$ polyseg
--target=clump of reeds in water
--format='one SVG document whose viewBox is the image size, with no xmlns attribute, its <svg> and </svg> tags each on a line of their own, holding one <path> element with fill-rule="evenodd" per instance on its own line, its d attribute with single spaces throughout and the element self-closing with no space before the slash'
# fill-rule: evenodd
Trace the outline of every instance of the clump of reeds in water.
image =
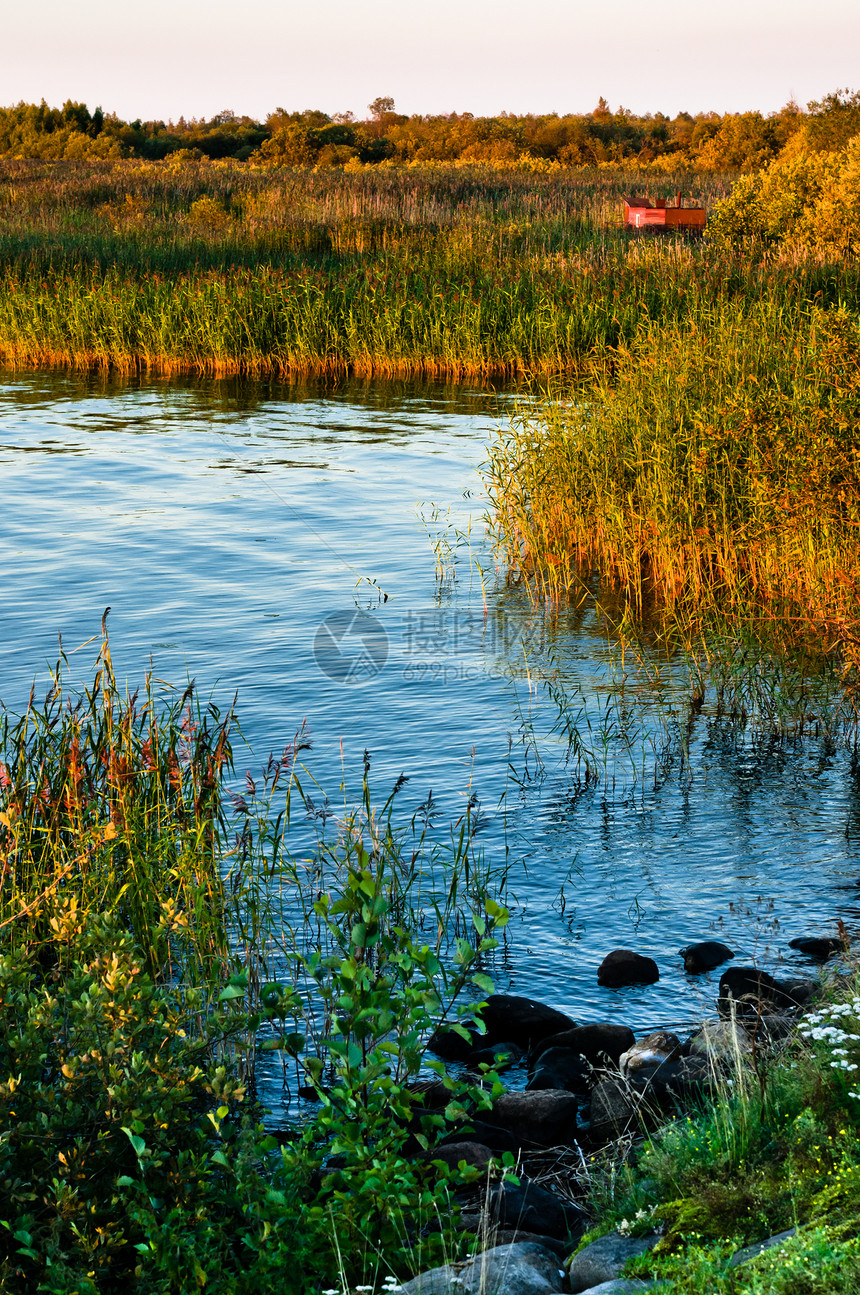
<svg viewBox="0 0 860 1295">
<path fill-rule="evenodd" d="M 860 335 L 857 317 L 844 309 L 803 308 L 767 301 L 748 309 L 730 303 L 700 317 L 647 330 L 631 348 L 620 350 L 613 369 L 561 399 L 549 399 L 510 429 L 492 448 L 489 468 L 500 544 L 510 566 L 545 594 L 554 598 L 575 586 L 593 569 L 622 592 L 633 614 L 656 608 L 694 634 L 714 616 L 769 622 L 860 656 Z"/>
<path fill-rule="evenodd" d="M 222 776 L 231 765 L 231 712 L 222 718 L 213 706 L 198 707 L 192 685 L 166 699 L 157 695 L 150 675 L 141 694 L 125 695 L 115 681 L 106 637 L 101 647 L 92 686 L 75 695 L 63 689 L 59 662 L 53 685 L 41 705 L 32 696 L 24 715 L 14 720 L 4 713 L 0 725 L 0 930 L 5 945 L 51 943 L 60 928 L 50 918 L 55 909 L 114 913 L 120 917 L 154 976 L 188 976 L 198 984 L 222 977 L 229 961 L 225 889 L 222 877 L 221 824 Z"/>
</svg>

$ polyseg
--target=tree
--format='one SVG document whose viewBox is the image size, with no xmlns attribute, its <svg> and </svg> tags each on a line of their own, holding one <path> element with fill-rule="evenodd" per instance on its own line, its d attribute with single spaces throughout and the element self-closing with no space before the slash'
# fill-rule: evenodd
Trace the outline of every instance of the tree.
<svg viewBox="0 0 860 1295">
<path fill-rule="evenodd" d="M 379 96 L 367 106 L 375 122 L 382 122 L 386 115 L 394 111 L 394 99 L 389 96 Z"/>
</svg>

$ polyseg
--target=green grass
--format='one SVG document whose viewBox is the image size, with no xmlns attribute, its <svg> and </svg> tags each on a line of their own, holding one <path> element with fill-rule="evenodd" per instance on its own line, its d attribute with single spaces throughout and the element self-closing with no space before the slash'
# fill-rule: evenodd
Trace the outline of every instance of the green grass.
<svg viewBox="0 0 860 1295">
<path fill-rule="evenodd" d="M 764 261 L 742 263 L 703 245 L 680 244 L 670 256 L 654 256 L 650 243 L 628 238 L 621 228 L 621 198 L 636 176 L 579 172 L 531 175 L 480 168 L 339 172 L 265 171 L 235 163 L 0 163 L 0 361 L 8 365 L 66 365 L 134 371 L 271 374 L 443 375 L 482 378 L 573 372 L 589 358 L 632 340 L 650 320 L 679 320 L 724 298 L 748 303 L 773 290 L 790 301 L 843 298 L 857 287 L 841 266 L 776 267 Z M 729 180 L 708 176 L 696 188 L 708 203 L 728 193 Z"/>
<path fill-rule="evenodd" d="M 857 1290 L 860 1277 L 857 1231 L 860 1220 L 860 1105 L 855 1078 L 860 1060 L 860 1005 L 855 974 L 832 980 L 815 1010 L 820 1019 L 801 1022 L 801 1032 L 773 1050 L 759 1049 L 753 1060 L 736 1055 L 717 1075 L 716 1090 L 691 1113 L 665 1125 L 636 1151 L 625 1169 L 596 1176 L 593 1206 L 606 1227 L 613 1223 L 645 1234 L 657 1226 L 663 1234 L 654 1251 L 628 1264 L 629 1275 L 663 1278 L 677 1295 L 766 1295 L 812 1295 Z M 734 1269 L 728 1265 L 739 1248 L 792 1228 L 798 1233 L 784 1245 Z M 838 1027 L 843 1037 L 829 1039 L 815 1029 L 829 1024 Z"/>
</svg>

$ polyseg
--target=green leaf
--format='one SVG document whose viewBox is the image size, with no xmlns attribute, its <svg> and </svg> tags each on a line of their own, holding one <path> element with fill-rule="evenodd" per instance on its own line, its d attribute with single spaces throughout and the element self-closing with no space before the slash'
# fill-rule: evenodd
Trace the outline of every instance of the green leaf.
<svg viewBox="0 0 860 1295">
<path fill-rule="evenodd" d="M 495 988 L 494 983 L 490 977 L 483 973 L 478 972 L 472 976 L 472 983 L 479 989 L 488 994 L 492 994 Z"/>
<path fill-rule="evenodd" d="M 243 997 L 246 989 L 238 985 L 228 984 L 220 994 L 218 1000 L 219 1003 L 228 1001 Z"/>
<path fill-rule="evenodd" d="M 117 1178 L 116 1182 L 119 1187 L 130 1187 L 135 1185 L 136 1180 L 126 1175 L 122 1175 Z"/>
</svg>

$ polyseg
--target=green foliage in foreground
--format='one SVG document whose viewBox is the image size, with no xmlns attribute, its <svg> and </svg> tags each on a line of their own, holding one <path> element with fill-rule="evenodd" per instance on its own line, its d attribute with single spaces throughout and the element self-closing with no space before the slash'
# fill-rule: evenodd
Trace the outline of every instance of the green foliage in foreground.
<svg viewBox="0 0 860 1295">
<path fill-rule="evenodd" d="M 383 932 L 379 878 L 368 871 L 352 874 L 339 900 L 321 899 L 320 911 L 339 947 L 339 955 L 308 958 L 307 970 L 317 981 L 321 1004 L 338 1014 L 327 1065 L 309 1056 L 306 1076 L 318 1089 L 317 1117 L 278 1140 L 265 1135 L 238 1076 L 236 1049 L 261 1020 L 238 1009 L 247 980 L 235 975 L 206 1015 L 202 991 L 155 984 L 132 941 L 109 916 L 81 917 L 76 905 L 56 905 L 51 944 L 0 955 L 0 1283 L 5 1292 L 96 1293 L 130 1288 L 142 1292 L 308 1292 L 336 1282 L 393 1273 L 404 1278 L 458 1250 L 448 1172 L 429 1163 L 434 1141 L 472 1107 L 488 1105 L 491 1090 L 458 1088 L 451 1080 L 448 1110 L 424 1111 L 421 1091 L 409 1086 L 421 1064 L 424 1038 L 463 986 L 490 987 L 473 965 L 494 943 L 485 935 L 474 948 L 461 939 L 445 1004 L 438 993 L 441 965 L 403 931 Z M 263 991 L 262 1016 L 274 1024 L 295 1013 L 290 990 L 273 983 Z M 270 1034 L 266 1046 L 301 1052 L 300 1034 Z"/>
<path fill-rule="evenodd" d="M 610 1191 L 618 1177 L 597 1178 L 594 1206 L 604 1225 L 644 1234 L 659 1226 L 663 1236 L 654 1251 L 629 1263 L 627 1274 L 666 1279 L 668 1295 L 825 1295 L 854 1292 L 860 1287 L 860 1091 L 860 1000 L 854 978 L 831 984 L 825 1002 L 803 1020 L 799 1033 L 775 1053 L 735 1057 L 715 1090 L 693 1114 L 668 1125 L 651 1137 L 622 1175 L 624 1187 Z M 740 1248 L 793 1228 L 799 1229 L 791 1240 L 735 1268 L 728 1262 Z"/>
</svg>

